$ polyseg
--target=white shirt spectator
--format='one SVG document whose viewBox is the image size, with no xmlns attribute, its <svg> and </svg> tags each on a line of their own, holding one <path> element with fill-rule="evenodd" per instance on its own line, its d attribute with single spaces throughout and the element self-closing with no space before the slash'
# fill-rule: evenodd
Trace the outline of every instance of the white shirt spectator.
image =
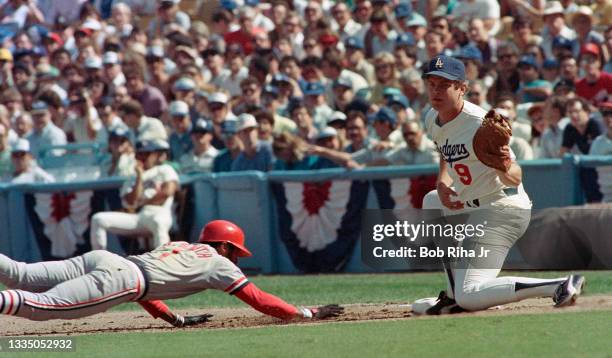
<svg viewBox="0 0 612 358">
<path fill-rule="evenodd" d="M 220 87 L 228 91 L 231 97 L 237 96 L 242 93 L 240 83 L 248 77 L 248 68 L 242 67 L 235 76 L 230 72 L 225 80 L 221 83 Z"/>
<path fill-rule="evenodd" d="M 532 134 L 532 130 L 531 125 L 525 123 L 519 122 L 515 120 L 512 124 L 512 136 L 515 137 L 521 138 L 528 142 L 531 140 Z"/>
<path fill-rule="evenodd" d="M 399 147 L 386 153 L 385 158 L 392 165 L 404 165 L 427 164 L 432 164 L 439 163 L 439 155 L 434 143 L 423 134 L 421 142 L 417 150 L 413 150 L 408 147 L 406 143 Z"/>
<path fill-rule="evenodd" d="M 494 35 L 499 31 L 500 7 L 497 0 L 464 0 L 462 1 L 458 1 L 453 10 L 451 15 L 455 18 L 460 19 L 466 19 L 477 18 L 485 20 L 492 19 L 496 20 L 494 25 L 489 32 L 489 34 Z"/>
<path fill-rule="evenodd" d="M 55 178 L 51 175 L 38 166 L 33 163 L 28 170 L 20 174 L 12 179 L 10 183 L 15 184 L 38 183 L 51 183 L 55 182 Z"/>
<path fill-rule="evenodd" d="M 211 172 L 212 170 L 214 158 L 218 155 L 218 150 L 212 146 L 210 146 L 207 151 L 198 156 L 193 151 L 183 154 L 180 159 L 181 173 L 202 173 Z"/>
<path fill-rule="evenodd" d="M 597 167 L 599 189 L 603 196 L 602 202 L 612 203 L 612 165 L 607 166 L 601 166 Z M 588 155 L 604 155 L 608 156 L 612 155 L 612 138 L 609 137 L 607 132 L 595 138 L 592 144 Z"/>
<path fill-rule="evenodd" d="M 87 128 L 86 118 L 82 117 L 68 117 L 64 125 L 64 132 L 69 133 L 72 131 L 75 143 L 82 143 L 91 142 L 95 141 L 95 136 L 94 139 L 90 138 Z M 91 107 L 89 109 L 89 115 L 91 119 L 92 123 L 92 128 L 96 133 L 96 137 L 98 132 L 103 128 L 102 123 L 95 108 Z"/>
<path fill-rule="evenodd" d="M 554 58 L 552 50 L 552 43 L 555 37 L 549 31 L 548 27 L 545 27 L 542 33 L 542 39 L 541 46 L 545 53 L 546 58 L 550 59 Z M 576 37 L 576 32 L 565 25 L 560 32 L 560 36 L 573 41 Z"/>
<path fill-rule="evenodd" d="M 509 145 L 512 150 L 515 154 L 517 160 L 530 160 L 534 159 L 534 152 L 530 144 L 525 139 L 520 137 L 516 137 L 513 135 L 510 139 Z"/>
<path fill-rule="evenodd" d="M 565 128 L 570 122 L 569 118 L 565 117 L 559 121 L 554 129 L 547 127 L 540 137 L 541 158 L 558 158 L 563 138 L 563 132 Z"/>
</svg>

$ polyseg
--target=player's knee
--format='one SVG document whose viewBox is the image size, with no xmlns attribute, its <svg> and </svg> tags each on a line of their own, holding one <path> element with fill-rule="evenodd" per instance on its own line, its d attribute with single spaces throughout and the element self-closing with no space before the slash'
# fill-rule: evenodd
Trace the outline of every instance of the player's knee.
<svg viewBox="0 0 612 358">
<path fill-rule="evenodd" d="M 427 193 L 423 199 L 423 203 L 422 208 L 425 209 L 442 209 L 442 205 L 438 195 L 437 190 L 433 190 L 428 193 Z"/>
<path fill-rule="evenodd" d="M 464 309 L 470 311 L 475 311 L 482 310 L 488 308 L 488 306 L 482 303 L 480 299 L 480 295 L 476 292 L 455 292 L 455 300 L 458 305 Z"/>
</svg>

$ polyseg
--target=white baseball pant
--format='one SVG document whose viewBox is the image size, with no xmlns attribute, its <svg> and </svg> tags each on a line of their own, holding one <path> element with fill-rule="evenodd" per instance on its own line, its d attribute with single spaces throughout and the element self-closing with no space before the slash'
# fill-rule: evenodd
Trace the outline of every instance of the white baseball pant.
<svg viewBox="0 0 612 358">
<path fill-rule="evenodd" d="M 106 250 L 107 246 L 107 231 L 112 233 L 121 235 L 146 234 L 151 234 L 153 247 L 157 247 L 170 242 L 169 231 L 172 225 L 172 214 L 168 209 L 158 206 L 145 206 L 139 213 L 135 214 L 116 212 L 99 212 L 92 217 L 90 238 L 92 247 L 92 250 Z"/>
<path fill-rule="evenodd" d="M 454 298 L 458 305 L 467 310 L 473 311 L 486 309 L 495 306 L 519 301 L 527 298 L 542 297 L 552 297 L 558 285 L 567 278 L 547 279 L 538 279 L 522 277 L 497 277 L 511 248 L 525 232 L 530 220 L 531 211 L 527 209 L 521 209 L 504 206 L 495 206 L 487 205 L 479 209 L 450 210 L 442 207 L 436 189 L 427 194 L 423 201 L 423 209 L 441 209 L 445 217 L 455 214 L 469 214 L 466 224 L 484 224 L 484 234 L 482 238 L 467 238 L 462 241 L 462 247 L 480 253 L 482 248 L 490 251 L 486 259 L 464 257 L 451 264 L 451 271 L 447 270 L 448 287 L 447 296 Z"/>
</svg>

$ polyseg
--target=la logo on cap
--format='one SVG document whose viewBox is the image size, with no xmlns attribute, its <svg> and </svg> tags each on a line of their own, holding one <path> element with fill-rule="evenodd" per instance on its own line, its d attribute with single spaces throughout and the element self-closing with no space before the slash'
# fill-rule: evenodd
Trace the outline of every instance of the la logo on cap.
<svg viewBox="0 0 612 358">
<path fill-rule="evenodd" d="M 442 68 L 444 64 L 443 63 L 442 59 L 439 57 L 438 57 L 434 66 L 437 68 Z"/>
</svg>

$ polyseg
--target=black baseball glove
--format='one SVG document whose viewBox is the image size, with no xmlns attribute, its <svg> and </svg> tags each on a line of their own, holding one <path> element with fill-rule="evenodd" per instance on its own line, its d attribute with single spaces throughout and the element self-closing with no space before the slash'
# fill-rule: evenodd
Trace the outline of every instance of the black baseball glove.
<svg viewBox="0 0 612 358">
<path fill-rule="evenodd" d="M 192 326 L 207 322 L 210 320 L 208 319 L 214 316 L 211 314 L 206 314 L 191 316 L 187 316 L 183 317 L 183 316 L 177 314 L 176 316 L 176 320 L 173 324 L 173 326 L 178 327 Z"/>
</svg>

